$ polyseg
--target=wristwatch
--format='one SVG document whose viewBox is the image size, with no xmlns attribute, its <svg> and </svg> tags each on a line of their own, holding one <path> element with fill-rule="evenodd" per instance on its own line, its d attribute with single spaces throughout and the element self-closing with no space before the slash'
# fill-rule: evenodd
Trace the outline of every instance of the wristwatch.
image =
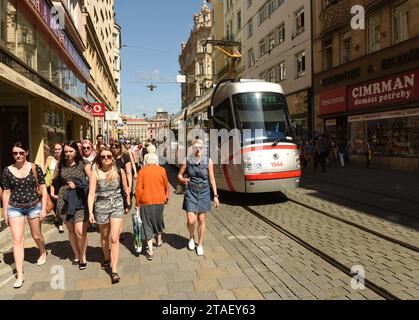
<svg viewBox="0 0 419 320">
<path fill-rule="evenodd" d="M 214 198 L 219 198 L 219 195 L 214 195 Z"/>
</svg>

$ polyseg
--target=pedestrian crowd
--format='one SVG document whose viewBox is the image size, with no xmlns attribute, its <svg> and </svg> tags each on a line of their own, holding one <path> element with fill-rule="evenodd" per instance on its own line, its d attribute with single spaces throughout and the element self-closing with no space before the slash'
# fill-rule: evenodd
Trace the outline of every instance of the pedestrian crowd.
<svg viewBox="0 0 419 320">
<path fill-rule="evenodd" d="M 10 229 L 13 240 L 13 254 L 16 267 L 16 280 L 12 286 L 17 289 L 23 286 L 24 280 L 24 221 L 26 216 L 30 228 L 31 234 L 40 252 L 36 265 L 43 266 L 47 259 L 47 251 L 41 228 L 42 223 L 48 214 L 53 213 L 59 233 L 64 233 L 66 228 L 73 255 L 72 264 L 82 270 L 88 268 L 88 225 L 99 228 L 103 259 L 101 263 L 102 270 L 110 271 L 111 283 L 118 283 L 121 279 L 118 273 L 118 262 L 120 250 L 120 238 L 125 218 L 135 204 L 133 216 L 134 250 L 138 254 L 143 252 L 143 243 L 147 259 L 152 261 L 154 257 L 154 246 L 161 247 L 164 242 L 164 209 L 169 200 L 169 185 L 165 167 L 160 165 L 153 140 L 132 148 L 130 140 L 120 142 L 111 140 L 109 146 L 105 142 L 103 136 L 99 135 L 95 146 L 90 139 L 54 144 L 53 155 L 47 157 L 43 168 L 28 161 L 29 148 L 21 142 L 16 142 L 11 151 L 15 163 L 5 168 L 0 178 L 0 199 L 2 203 L 6 224 Z M 206 216 L 211 210 L 211 190 L 215 207 L 219 207 L 219 202 L 212 160 L 203 155 L 203 142 L 196 138 L 191 145 L 191 154 L 183 161 L 177 179 L 186 189 L 183 206 L 186 213 L 189 236 L 188 248 L 195 251 L 199 257 L 204 255 L 203 245 L 206 225 Z M 198 241 L 194 238 L 196 221 L 198 224 Z"/>
<path fill-rule="evenodd" d="M 348 153 L 348 146 L 345 138 L 331 139 L 325 135 L 321 135 L 319 138 L 306 140 L 303 144 L 300 145 L 300 159 L 303 170 L 311 172 L 316 171 L 320 164 L 322 172 L 326 172 L 326 168 L 331 166 L 332 164 L 337 163 L 343 168 L 345 168 L 346 164 L 350 161 Z M 370 141 L 365 141 L 363 145 L 367 168 L 369 168 L 373 153 Z"/>
</svg>

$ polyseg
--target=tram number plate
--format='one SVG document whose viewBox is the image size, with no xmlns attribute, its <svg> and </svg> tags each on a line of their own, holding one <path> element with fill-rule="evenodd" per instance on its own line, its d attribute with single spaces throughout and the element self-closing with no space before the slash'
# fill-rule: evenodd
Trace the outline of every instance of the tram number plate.
<svg viewBox="0 0 419 320">
<path fill-rule="evenodd" d="M 281 167 L 283 167 L 284 166 L 282 162 L 273 162 L 271 163 L 272 167 L 276 168 Z"/>
</svg>

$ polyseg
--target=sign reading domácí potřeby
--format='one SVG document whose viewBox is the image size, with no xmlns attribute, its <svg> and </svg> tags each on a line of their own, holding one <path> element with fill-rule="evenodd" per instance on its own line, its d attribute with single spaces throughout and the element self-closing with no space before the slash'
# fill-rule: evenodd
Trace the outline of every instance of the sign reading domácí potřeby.
<svg viewBox="0 0 419 320">
<path fill-rule="evenodd" d="M 392 104 L 401 104 L 419 100 L 419 69 L 414 70 L 387 77 L 352 86 L 348 88 L 348 109 L 361 109 L 376 106 L 380 106 Z"/>
</svg>

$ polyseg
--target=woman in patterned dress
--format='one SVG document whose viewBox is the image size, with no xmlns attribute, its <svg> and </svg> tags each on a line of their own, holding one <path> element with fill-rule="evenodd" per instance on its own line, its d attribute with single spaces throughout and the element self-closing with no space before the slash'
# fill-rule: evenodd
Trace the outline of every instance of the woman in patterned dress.
<svg viewBox="0 0 419 320">
<path fill-rule="evenodd" d="M 87 206 L 87 194 L 88 184 L 87 179 L 90 175 L 91 171 L 91 167 L 82 157 L 79 151 L 78 144 L 74 141 L 68 141 L 64 146 L 64 150 L 59 164 L 56 168 L 53 178 L 58 178 L 61 186 L 58 191 L 57 212 L 66 224 L 69 234 L 69 239 L 73 250 L 74 256 L 73 265 L 78 265 L 80 270 L 87 269 L 87 262 L 86 255 L 88 242 L 87 239 L 88 215 Z M 77 196 L 72 201 L 68 201 L 69 194 Z M 74 207 L 75 202 L 77 202 L 77 207 Z"/>
<path fill-rule="evenodd" d="M 112 264 L 111 280 L 113 284 L 120 282 L 120 277 L 118 274 L 118 263 L 120 248 L 120 243 L 119 241 L 124 217 L 128 212 L 131 206 L 126 177 L 125 172 L 117 169 L 116 161 L 110 148 L 105 147 L 99 151 L 95 163 L 96 165 L 89 179 L 89 193 L 88 197 L 89 219 L 91 223 L 97 223 L 99 227 L 101 239 L 101 243 L 104 256 L 104 261 L 101 266 L 103 270 L 109 269 Z M 127 198 L 128 207 L 124 209 L 124 202 L 122 188 L 125 190 L 125 194 Z M 111 249 L 109 254 L 109 237 L 111 242 Z"/>
<path fill-rule="evenodd" d="M 41 167 L 33 164 L 27 161 L 28 150 L 21 142 L 15 143 L 12 151 L 15 163 L 4 170 L 2 181 L 4 190 L 3 201 L 5 220 L 6 225 L 10 227 L 13 239 L 13 252 L 17 273 L 17 278 L 13 286 L 16 289 L 22 287 L 24 280 L 23 268 L 24 260 L 24 218 L 27 218 L 31 231 L 32 236 L 36 243 L 40 251 L 40 256 L 37 262 L 39 266 L 46 264 L 46 256 L 45 241 L 41 231 L 41 222 L 46 216 L 47 191 L 43 172 Z M 38 194 L 34 168 L 36 173 L 39 186 L 42 192 L 42 198 L 40 199 Z"/>
</svg>

